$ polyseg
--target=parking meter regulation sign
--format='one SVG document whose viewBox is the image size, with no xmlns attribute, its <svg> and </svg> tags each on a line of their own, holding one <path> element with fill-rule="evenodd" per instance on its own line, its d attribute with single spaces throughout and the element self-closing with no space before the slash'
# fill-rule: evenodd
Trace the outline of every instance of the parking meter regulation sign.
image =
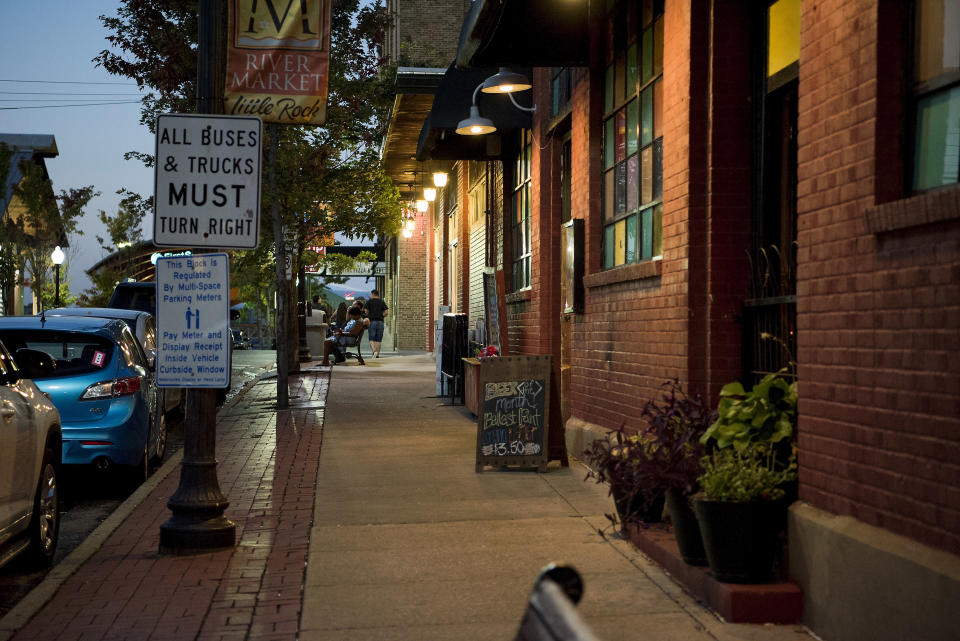
<svg viewBox="0 0 960 641">
<path fill-rule="evenodd" d="M 226 253 L 212 253 L 158 258 L 156 265 L 157 299 L 157 341 L 156 378 L 158 387 L 223 388 L 228 386 L 230 373 L 229 281 L 228 258 Z"/>
<path fill-rule="evenodd" d="M 258 243 L 261 169 L 262 124 L 259 118 L 215 115 L 163 114 L 157 118 L 156 138 L 154 244 L 161 246 L 182 246 L 247 249 L 256 248 Z"/>
</svg>

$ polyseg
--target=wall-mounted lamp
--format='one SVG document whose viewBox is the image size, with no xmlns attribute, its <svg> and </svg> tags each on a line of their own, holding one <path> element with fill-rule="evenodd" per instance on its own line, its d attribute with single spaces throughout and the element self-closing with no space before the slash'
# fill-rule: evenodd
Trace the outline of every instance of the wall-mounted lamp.
<svg viewBox="0 0 960 641">
<path fill-rule="evenodd" d="M 434 202 L 436 199 L 437 192 L 436 188 L 432 187 L 425 187 L 423 191 L 424 191 L 424 199 L 429 202 Z"/>
<path fill-rule="evenodd" d="M 525 90 L 533 88 L 530 81 L 522 74 L 509 70 L 508 68 L 500 67 L 499 72 L 485 80 L 482 84 L 482 91 L 486 93 L 511 93 Z"/>
<path fill-rule="evenodd" d="M 413 235 L 413 231 L 409 229 L 405 228 L 402 233 L 403 237 L 408 239 L 412 237 Z"/>
<path fill-rule="evenodd" d="M 447 183 L 447 179 L 448 177 L 446 172 L 433 172 L 433 182 L 436 187 L 444 187 Z"/>
<path fill-rule="evenodd" d="M 416 202 L 416 210 L 422 213 L 428 211 L 428 202 L 423 199 L 418 199 Z"/>
<path fill-rule="evenodd" d="M 521 74 L 513 72 L 505 68 L 501 68 L 498 73 L 489 77 L 477 86 L 473 92 L 472 103 L 469 116 L 457 124 L 456 133 L 463 135 L 479 135 L 496 132 L 496 127 L 492 121 L 481 116 L 476 101 L 478 92 L 482 91 L 488 93 L 503 93 L 507 95 L 514 106 L 519 110 L 532 113 L 536 111 L 536 106 L 526 107 L 518 104 L 513 96 L 514 92 L 530 89 L 532 85 L 526 77 Z"/>
</svg>

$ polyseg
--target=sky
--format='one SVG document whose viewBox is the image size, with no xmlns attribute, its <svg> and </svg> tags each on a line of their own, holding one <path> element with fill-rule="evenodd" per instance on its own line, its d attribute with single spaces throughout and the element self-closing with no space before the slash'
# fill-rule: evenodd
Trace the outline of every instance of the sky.
<svg viewBox="0 0 960 641">
<path fill-rule="evenodd" d="M 153 136 L 139 121 L 139 93 L 134 82 L 114 76 L 95 66 L 92 59 L 110 44 L 105 39 L 107 32 L 98 19 L 101 14 L 115 15 L 119 3 L 115 0 L 78 0 L 71 2 L 4 2 L 4 16 L 14 28 L 8 29 L 0 43 L 0 133 L 54 134 L 60 156 L 46 161 L 55 192 L 91 185 L 102 194 L 90 201 L 80 227 L 85 235 L 72 239 L 68 250 L 70 292 L 76 296 L 91 285 L 85 271 L 104 256 L 94 236 L 107 234 L 98 217 L 100 209 L 114 214 L 120 197 L 115 192 L 123 187 L 149 197 L 153 190 L 153 171 L 135 160 L 125 161 L 122 154 L 131 150 L 151 152 L 154 146 Z M 85 105 L 108 102 L 133 101 L 127 104 L 52 107 L 48 105 Z M 144 221 L 143 228 L 147 239 L 152 235 L 152 219 Z"/>
<path fill-rule="evenodd" d="M 118 0 L 76 0 L 69 2 L 3 2 L 5 24 L 13 25 L 0 40 L 0 133 L 54 134 L 60 156 L 46 161 L 55 192 L 91 185 L 101 194 L 89 203 L 80 226 L 84 235 L 73 238 L 67 252 L 70 292 L 76 296 L 92 285 L 85 271 L 105 256 L 96 240 L 96 235 L 107 236 L 98 216 L 100 209 L 114 215 L 120 198 L 116 193 L 122 187 L 149 197 L 154 191 L 154 171 L 136 160 L 123 160 L 125 151 L 154 152 L 154 136 L 140 122 L 139 90 L 133 81 L 111 75 L 91 61 L 108 46 L 107 31 L 98 19 L 100 15 L 116 16 Z M 144 239 L 152 239 L 153 221 L 151 214 L 142 223 Z M 348 285 L 367 292 L 372 285 L 362 279 L 350 279 Z M 127 102 L 109 105 L 105 102 Z"/>
</svg>

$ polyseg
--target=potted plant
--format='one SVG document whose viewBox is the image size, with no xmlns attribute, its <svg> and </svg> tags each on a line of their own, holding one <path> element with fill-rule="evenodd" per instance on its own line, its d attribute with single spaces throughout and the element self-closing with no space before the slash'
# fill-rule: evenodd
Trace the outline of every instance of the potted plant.
<svg viewBox="0 0 960 641">
<path fill-rule="evenodd" d="M 666 490 L 666 505 L 680 553 L 686 563 L 693 565 L 706 565 L 707 561 L 696 517 L 692 507 L 691 497 L 699 488 L 698 479 L 702 471 L 701 459 L 706 453 L 706 447 L 699 441 L 715 417 L 699 394 L 690 396 L 685 391 L 677 378 L 663 382 L 664 391 L 659 399 L 651 399 L 644 406 L 641 415 L 647 424 L 646 434 L 656 445 L 656 454 L 649 462 L 650 472 L 655 483 Z"/>
<path fill-rule="evenodd" d="M 634 522 L 650 523 L 659 521 L 664 505 L 663 488 L 651 484 L 645 464 L 654 453 L 652 446 L 635 434 L 629 433 L 622 424 L 619 428 L 610 431 L 608 437 L 594 440 L 583 455 L 589 467 L 586 478 L 593 478 L 598 483 L 607 483 L 615 504 L 618 515 L 606 515 L 614 525 L 619 521 L 622 525 Z"/>
<path fill-rule="evenodd" d="M 796 479 L 796 453 L 791 441 L 796 419 L 797 382 L 787 382 L 784 370 L 767 375 L 748 392 L 737 381 L 724 386 L 721 391 L 717 418 L 701 438 L 701 443 L 710 447 L 710 453 L 702 458 L 703 472 L 698 479 L 703 492 L 695 498 L 695 507 L 711 571 L 718 580 L 726 582 L 755 583 L 769 581 L 779 546 L 779 533 L 784 522 L 787 504 L 783 499 L 788 485 Z"/>
</svg>

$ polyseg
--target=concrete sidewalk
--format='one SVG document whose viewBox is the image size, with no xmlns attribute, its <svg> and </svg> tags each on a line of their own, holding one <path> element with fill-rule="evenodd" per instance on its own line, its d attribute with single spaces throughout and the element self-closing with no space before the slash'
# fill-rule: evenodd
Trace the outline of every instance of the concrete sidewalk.
<svg viewBox="0 0 960 641">
<path fill-rule="evenodd" d="M 599 535 L 612 506 L 604 488 L 583 480 L 585 470 L 575 462 L 567 469 L 552 463 L 546 475 L 524 470 L 474 472 L 475 421 L 464 408 L 434 397 L 434 361 L 425 355 L 384 355 L 362 367 L 352 361 L 329 370 L 313 368 L 291 379 L 292 410 L 276 412 L 276 380 L 269 379 L 252 386 L 218 416 L 219 481 L 231 503 L 226 515 L 237 523 L 237 544 L 233 549 L 187 557 L 161 557 L 157 552 L 160 524 L 170 516 L 165 504 L 180 479 L 175 465 L 166 466 L 118 511 L 116 530 L 91 536 L 89 555 L 64 566 L 57 582 L 41 586 L 0 622 L 0 639 L 112 639 L 505 640 L 513 638 L 539 568 L 551 561 L 572 563 L 585 578 L 585 595 L 578 608 L 601 639 L 671 640 L 704 639 L 774 641 L 809 638 L 803 628 L 724 624 L 692 600 L 669 578 L 625 541 Z"/>
<path fill-rule="evenodd" d="M 585 468 L 575 462 L 567 469 L 553 462 L 545 475 L 530 471 L 475 471 L 476 420 L 464 408 L 433 397 L 434 360 L 425 355 L 367 359 L 367 367 L 336 365 L 332 375 L 310 542 L 300 640 L 510 640 L 516 633 L 532 584 L 543 565 L 553 561 L 573 564 L 584 577 L 585 595 L 578 608 L 601 639 L 657 641 L 671 639 L 796 639 L 808 637 L 799 626 L 725 625 L 683 593 L 678 586 L 625 541 L 599 535 L 613 506 L 605 487 L 584 481 Z"/>
</svg>

